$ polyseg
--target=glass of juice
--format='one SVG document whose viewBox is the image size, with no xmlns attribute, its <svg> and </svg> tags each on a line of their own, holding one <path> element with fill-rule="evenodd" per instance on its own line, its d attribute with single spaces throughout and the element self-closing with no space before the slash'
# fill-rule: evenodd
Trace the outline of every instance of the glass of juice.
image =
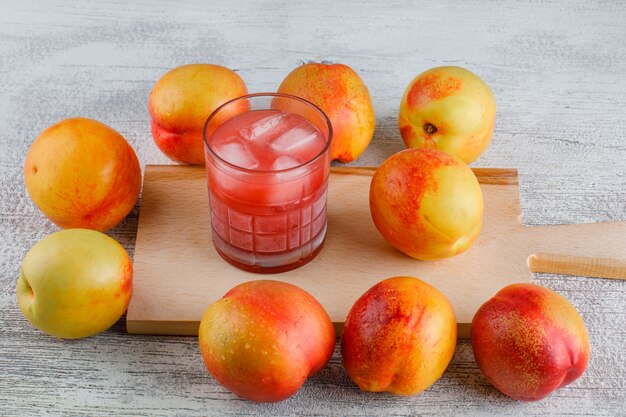
<svg viewBox="0 0 626 417">
<path fill-rule="evenodd" d="M 212 113 L 204 127 L 205 152 L 213 242 L 216 250 L 229 263 L 244 270 L 261 273 L 276 273 L 294 269 L 312 260 L 322 250 L 327 228 L 327 189 L 331 158 L 332 127 L 326 115 L 310 102 L 294 96 L 272 93 L 261 93 L 244 96 L 227 102 Z"/>
</svg>

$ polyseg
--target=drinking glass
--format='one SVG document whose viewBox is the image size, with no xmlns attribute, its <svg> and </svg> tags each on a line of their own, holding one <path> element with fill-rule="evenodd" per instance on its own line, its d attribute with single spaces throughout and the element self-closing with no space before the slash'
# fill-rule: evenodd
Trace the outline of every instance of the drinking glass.
<svg viewBox="0 0 626 417">
<path fill-rule="evenodd" d="M 215 249 L 226 261 L 243 270 L 261 273 L 273 273 L 291 270 L 310 262 L 322 250 L 327 228 L 327 191 L 331 157 L 332 126 L 326 115 L 316 106 L 302 98 L 278 93 L 260 93 L 239 97 L 224 104 L 211 114 L 204 126 L 205 155 L 213 241 Z"/>
</svg>

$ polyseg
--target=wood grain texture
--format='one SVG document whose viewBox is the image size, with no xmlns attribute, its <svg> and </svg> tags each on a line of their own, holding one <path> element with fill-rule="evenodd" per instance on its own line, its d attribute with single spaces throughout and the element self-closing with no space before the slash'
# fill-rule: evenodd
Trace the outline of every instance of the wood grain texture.
<svg viewBox="0 0 626 417">
<path fill-rule="evenodd" d="M 212 246 L 206 174 L 201 166 L 146 166 L 134 261 L 134 291 L 127 315 L 127 330 L 133 334 L 196 335 L 200 319 L 206 308 L 235 286 L 250 280 L 271 279 L 289 282 L 304 289 L 316 297 L 328 312 L 339 335 L 352 304 L 368 289 L 384 278 L 405 275 L 418 277 L 441 290 L 452 302 L 459 327 L 458 337 L 468 339 L 472 317 L 481 304 L 506 285 L 530 281 L 530 270 L 526 268 L 527 262 L 532 271 L 626 279 L 626 255 L 620 245 L 626 235 L 626 222 L 527 227 L 520 224 L 516 170 L 478 169 L 476 173 L 481 185 L 485 205 L 483 230 L 474 245 L 466 252 L 452 258 L 434 261 L 417 261 L 393 249 L 379 234 L 371 219 L 369 208 L 369 186 L 375 169 L 368 167 L 333 167 L 329 181 L 328 200 L 328 231 L 324 249 L 310 264 L 288 273 L 260 275 L 239 270 L 221 259 Z M 554 250 L 554 254 L 536 253 L 537 248 Z M 598 258 L 596 254 L 603 254 L 610 258 Z"/>
<path fill-rule="evenodd" d="M 370 89 L 378 123 L 371 146 L 353 165 L 375 166 L 403 147 L 396 121 L 401 95 L 412 78 L 433 65 L 461 65 L 479 74 L 492 88 L 498 105 L 493 142 L 473 167 L 518 167 L 523 224 L 548 225 L 626 220 L 626 47 L 626 6 L 623 1 L 538 1 L 528 3 L 486 0 L 422 2 L 365 0 L 300 2 L 280 0 L 274 2 L 137 0 L 132 2 L 3 0 L 0 4 L 0 289 L 0 415 L 5 416 L 200 416 L 207 415 L 322 416 L 489 415 L 516 416 L 578 415 L 585 416 L 626 416 L 626 289 L 623 281 L 539 274 L 532 279 L 566 296 L 581 313 L 589 329 L 592 347 L 589 368 L 581 379 L 539 403 L 521 403 L 509 400 L 489 385 L 476 368 L 468 342 L 460 342 L 450 367 L 433 387 L 418 396 L 405 398 L 359 392 L 343 371 L 338 350 L 327 367 L 311 379 L 295 397 L 281 404 L 259 405 L 240 400 L 215 383 L 205 370 L 194 338 L 126 335 L 123 320 L 112 329 L 87 340 L 59 341 L 33 330 L 18 310 L 14 294 L 21 258 L 37 240 L 57 229 L 31 203 L 23 187 L 22 163 L 30 143 L 45 127 L 65 117 L 80 115 L 100 120 L 121 132 L 136 150 L 142 165 L 170 163 L 151 142 L 146 98 L 156 80 L 167 70 L 189 62 L 209 62 L 233 67 L 246 81 L 251 92 L 275 90 L 284 76 L 302 62 L 314 59 L 342 62 L 356 69 Z M 138 209 L 110 233 L 133 255 L 138 215 Z"/>
</svg>

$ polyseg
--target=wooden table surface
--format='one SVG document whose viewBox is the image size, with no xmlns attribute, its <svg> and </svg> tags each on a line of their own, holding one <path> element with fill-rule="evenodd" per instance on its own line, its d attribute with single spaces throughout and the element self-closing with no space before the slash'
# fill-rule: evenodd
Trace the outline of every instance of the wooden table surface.
<svg viewBox="0 0 626 417">
<path fill-rule="evenodd" d="M 623 2 L 549 1 L 522 5 L 504 1 L 430 2 L 375 1 L 257 2 L 180 2 L 160 0 L 75 2 L 3 0 L 0 4 L 0 364 L 0 416 L 263 415 L 272 416 L 381 415 L 499 415 L 522 416 L 567 415 L 626 415 L 626 284 L 622 281 L 536 274 L 533 281 L 558 291 L 573 302 L 588 325 L 592 343 L 590 365 L 582 378 L 539 403 L 514 402 L 492 388 L 476 368 L 468 341 L 460 342 L 451 365 L 435 385 L 418 396 L 407 398 L 360 392 L 343 371 L 338 354 L 291 399 L 279 404 L 256 404 L 239 399 L 217 384 L 204 368 L 195 338 L 126 335 L 123 319 L 109 331 L 85 340 L 61 341 L 34 330 L 23 317 L 15 302 L 15 285 L 22 257 L 37 240 L 58 229 L 36 209 L 23 189 L 22 164 L 30 143 L 45 127 L 67 117 L 80 115 L 104 121 L 122 133 L 135 149 L 142 164 L 169 162 L 152 143 L 146 102 L 153 84 L 165 71 L 184 63 L 207 62 L 232 67 L 245 79 L 251 92 L 273 91 L 289 71 L 309 59 L 347 63 L 361 75 L 371 92 L 378 123 L 372 144 L 354 165 L 376 165 L 403 147 L 396 123 L 401 94 L 412 78 L 429 67 L 458 64 L 475 72 L 491 86 L 499 106 L 492 144 L 473 167 L 515 167 L 519 169 L 523 223 L 548 224 L 626 220 L 626 6 Z M 133 254 L 139 208 L 110 233 Z"/>
</svg>

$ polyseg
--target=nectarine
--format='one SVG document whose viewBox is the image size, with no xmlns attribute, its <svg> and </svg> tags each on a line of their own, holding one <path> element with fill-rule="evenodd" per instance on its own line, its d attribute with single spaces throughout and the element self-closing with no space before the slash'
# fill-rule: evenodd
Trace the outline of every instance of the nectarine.
<svg viewBox="0 0 626 417">
<path fill-rule="evenodd" d="M 480 186 L 472 170 L 459 159 L 442 151 L 423 148 L 415 148 L 405 150 L 393 155 L 381 164 L 373 176 L 370 188 L 370 208 L 373 221 L 380 233 L 391 245 L 410 256 L 423 260 L 449 257 L 464 251 L 470 247 L 476 239 L 482 227 L 483 199 Z"/>
<path fill-rule="evenodd" d="M 222 66 L 207 64 L 191 64 L 178 67 L 168 72 L 157 81 L 150 95 L 148 104 L 151 121 L 153 139 L 161 151 L 171 159 L 177 162 L 188 164 L 200 165 L 204 164 L 204 147 L 202 133 L 205 122 L 211 113 L 219 106 L 230 100 L 247 94 L 247 88 L 241 77 L 231 70 Z"/>
<path fill-rule="evenodd" d="M 530 401 L 542 399 L 555 390 L 568 384 L 580 377 L 586 368 L 590 352 L 589 338 L 584 322 L 574 307 L 564 298 L 552 290 L 534 284 L 514 284 L 504 288 L 479 308 L 472 321 L 471 338 L 475 358 L 480 369 L 485 376 L 498 390 L 515 399 Z"/>
<path fill-rule="evenodd" d="M 105 124 L 86 118 L 70 118 L 62 121 L 44 130 L 36 139 L 31 146 L 26 157 L 24 170 L 25 184 L 31 198 L 47 217 L 62 228 L 84 228 L 105 231 L 117 225 L 132 210 L 140 192 L 142 179 L 139 162 L 132 148 L 120 134 Z"/>
<path fill-rule="evenodd" d="M 297 68 L 287 75 L 278 89 L 279 93 L 294 95 L 305 99 L 316 105 L 327 115 L 331 122 L 333 131 L 333 137 L 331 147 L 331 158 L 343 162 L 351 162 L 360 156 L 368 146 L 373 136 L 375 125 L 374 111 L 367 88 L 357 73 L 348 66 L 341 64 L 308 63 Z"/>
<path fill-rule="evenodd" d="M 488 86 L 477 76 L 468 70 L 458 67 L 449 66 L 433 68 L 417 76 L 408 86 L 401 101 L 398 121 L 401 134 L 407 147 L 424 147 L 443 150 L 458 157 L 468 164 L 478 158 L 488 146 L 493 132 L 496 108 L 494 96 Z"/>
<path fill-rule="evenodd" d="M 36 327 L 46 333 L 61 338 L 80 338 L 90 336 L 105 330 L 114 324 L 126 310 L 131 297 L 133 272 L 132 264 L 129 256 L 123 247 L 113 239 L 97 231 L 82 229 L 68 229 L 51 234 L 42 239 L 29 250 L 23 261 L 20 276 L 17 283 L 17 298 L 18 304 L 25 317 Z"/>
<path fill-rule="evenodd" d="M 439 379 L 451 360 L 456 346 L 457 329 L 454 311 L 448 299 L 435 288 L 416 278 L 410 277 L 397 277 L 387 279 L 375 285 L 358 299 L 348 314 L 341 340 L 341 352 L 344 365 L 350 377 L 363 391 L 386 391 L 400 395 L 414 395 L 426 389 Z"/>
<path fill-rule="evenodd" d="M 208 370 L 222 385 L 243 398 L 261 402 L 272 402 L 284 400 L 296 393 L 308 377 L 323 367 L 332 355 L 335 343 L 335 333 L 329 317 L 319 302 L 308 293 L 294 285 L 282 282 L 262 280 L 243 283 L 232 289 L 221 299 L 209 306 L 201 320 L 199 331 L 199 343 L 201 352 Z"/>
</svg>

